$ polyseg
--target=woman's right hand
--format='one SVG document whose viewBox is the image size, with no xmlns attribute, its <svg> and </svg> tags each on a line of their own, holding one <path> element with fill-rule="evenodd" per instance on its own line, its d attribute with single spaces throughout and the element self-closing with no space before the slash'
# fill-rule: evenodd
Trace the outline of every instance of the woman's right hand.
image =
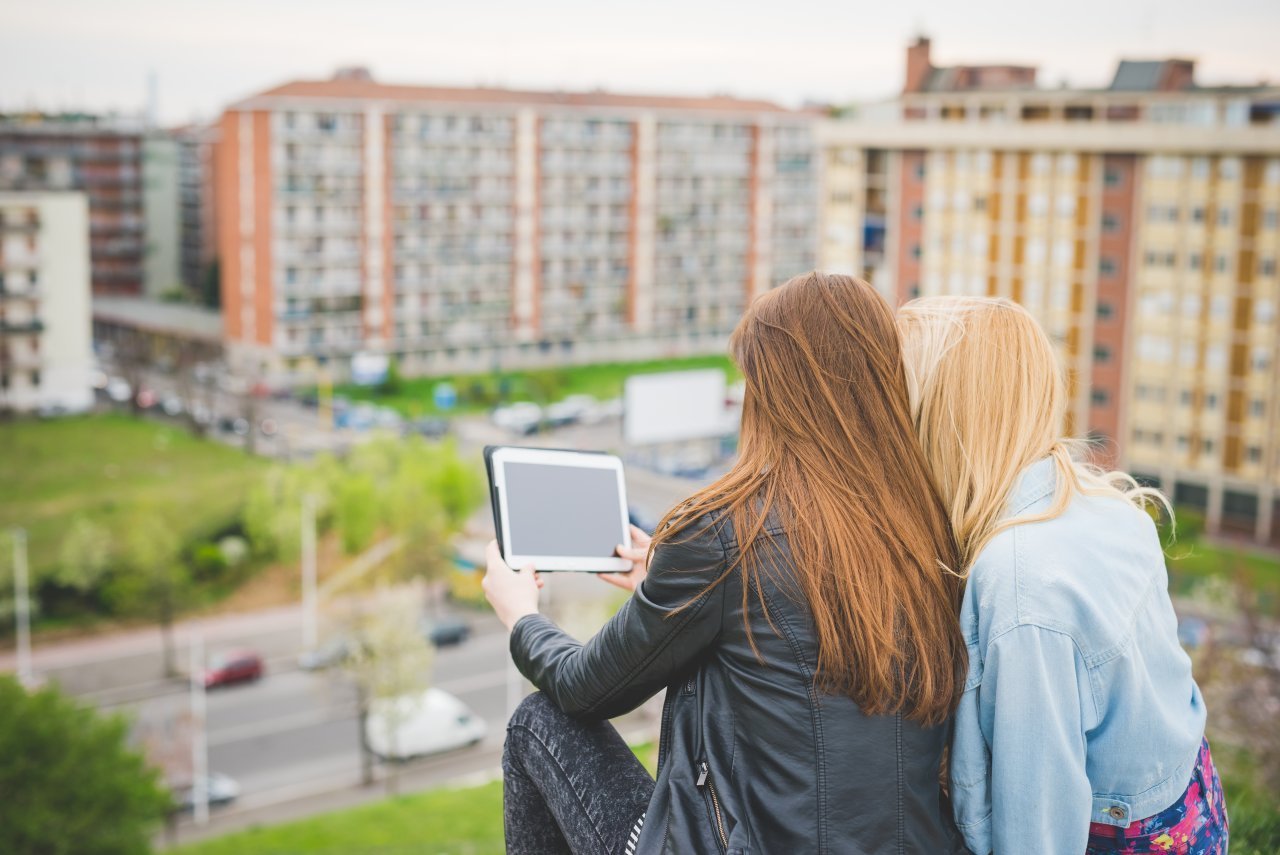
<svg viewBox="0 0 1280 855">
<path fill-rule="evenodd" d="M 648 550 L 651 539 L 650 535 L 634 525 L 630 525 L 632 547 L 626 547 L 620 544 L 615 549 L 617 555 L 632 562 L 631 570 L 624 573 L 599 574 L 602 580 L 617 587 L 633 592 L 647 578 L 648 566 Z"/>
</svg>

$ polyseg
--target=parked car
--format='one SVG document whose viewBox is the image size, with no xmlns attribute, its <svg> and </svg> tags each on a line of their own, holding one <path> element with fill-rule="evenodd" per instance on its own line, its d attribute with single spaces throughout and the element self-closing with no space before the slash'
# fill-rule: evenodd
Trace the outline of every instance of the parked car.
<svg viewBox="0 0 1280 855">
<path fill-rule="evenodd" d="M 206 776 L 205 784 L 207 796 L 207 801 L 210 807 L 215 807 L 229 804 L 238 798 L 241 792 L 239 784 L 229 776 L 219 773 L 213 773 Z M 186 784 L 174 788 L 173 793 L 176 806 L 179 811 L 193 811 L 195 806 L 195 789 L 194 784 Z"/>
<path fill-rule="evenodd" d="M 306 671 L 322 670 L 341 664 L 352 654 L 351 643 L 347 638 L 338 637 L 330 640 L 311 650 L 303 652 L 298 659 L 299 668 Z"/>
<path fill-rule="evenodd" d="M 521 435 L 530 435 L 536 432 L 543 423 L 543 412 L 539 406 L 531 402 L 518 402 L 507 406 L 497 408 L 492 415 L 492 420 L 495 425 Z"/>
<path fill-rule="evenodd" d="M 125 379 L 118 377 L 113 377 L 108 380 L 106 387 L 106 393 L 111 400 L 118 403 L 124 403 L 129 401 L 132 396 L 132 387 Z"/>
<path fill-rule="evenodd" d="M 431 688 L 422 693 L 376 700 L 371 703 L 365 725 L 364 738 L 369 750 L 383 760 L 404 760 L 461 748 L 479 743 L 487 733 L 487 726 L 467 705 L 454 696 L 438 688 Z"/>
<path fill-rule="evenodd" d="M 446 617 L 436 620 L 427 617 L 423 617 L 419 624 L 422 635 L 436 647 L 444 647 L 457 645 L 462 643 L 470 637 L 470 628 L 468 624 L 457 618 Z"/>
<path fill-rule="evenodd" d="M 262 657 L 256 652 L 249 650 L 234 650 L 215 655 L 204 675 L 204 682 L 206 689 L 246 682 L 256 681 L 262 677 L 265 669 Z"/>
<path fill-rule="evenodd" d="M 168 394 L 163 397 L 161 401 L 161 407 L 165 414 L 171 417 L 176 417 L 181 415 L 184 411 L 184 405 L 182 400 L 177 394 Z"/>
<path fill-rule="evenodd" d="M 449 421 L 445 419 L 435 418 L 420 418 L 404 425 L 404 434 L 417 434 L 430 439 L 439 439 L 448 435 L 451 429 Z"/>
</svg>

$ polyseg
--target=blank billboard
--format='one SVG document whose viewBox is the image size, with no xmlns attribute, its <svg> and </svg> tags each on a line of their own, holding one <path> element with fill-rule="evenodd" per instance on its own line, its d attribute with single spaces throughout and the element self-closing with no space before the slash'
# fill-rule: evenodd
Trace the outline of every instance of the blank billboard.
<svg viewBox="0 0 1280 855">
<path fill-rule="evenodd" d="M 625 380 L 623 439 L 632 446 L 722 436 L 733 432 L 733 414 L 726 409 L 726 381 L 724 372 L 718 369 L 634 375 Z"/>
</svg>

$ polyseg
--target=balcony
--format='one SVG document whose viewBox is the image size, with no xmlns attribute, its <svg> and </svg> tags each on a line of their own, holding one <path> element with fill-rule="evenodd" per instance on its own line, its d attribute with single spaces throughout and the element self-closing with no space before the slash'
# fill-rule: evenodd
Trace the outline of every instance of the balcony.
<svg viewBox="0 0 1280 855">
<path fill-rule="evenodd" d="M 0 335 L 10 335 L 39 334 L 44 331 L 45 326 L 41 320 L 37 319 L 32 320 L 14 321 L 0 320 Z"/>
<path fill-rule="evenodd" d="M 0 234 L 34 234 L 39 232 L 41 225 L 40 221 L 38 217 L 32 217 L 21 220 L 10 220 L 0 216 Z"/>
<path fill-rule="evenodd" d="M 42 295 L 39 288 L 32 286 L 22 289 L 18 289 L 8 288 L 0 285 L 0 302 L 9 301 L 20 301 L 24 300 L 35 301 L 40 299 Z"/>
</svg>

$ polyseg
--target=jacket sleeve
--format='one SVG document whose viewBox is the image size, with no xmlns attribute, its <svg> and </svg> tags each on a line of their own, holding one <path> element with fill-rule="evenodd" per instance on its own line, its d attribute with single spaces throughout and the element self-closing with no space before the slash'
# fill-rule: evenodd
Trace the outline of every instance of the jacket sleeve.
<svg viewBox="0 0 1280 855">
<path fill-rule="evenodd" d="M 956 750 L 958 764 L 952 771 L 958 822 L 970 848 L 977 853 L 1085 852 L 1092 807 L 1092 789 L 1086 773 L 1086 731 L 1097 716 L 1086 666 L 1073 639 L 1065 634 L 1033 625 L 1019 625 L 990 641 L 984 659 L 982 677 L 971 698 L 966 696 L 957 715 Z M 980 730 L 984 751 L 964 743 L 977 737 Z"/>
<path fill-rule="evenodd" d="M 544 615 L 528 615 L 516 623 L 510 639 L 510 650 L 518 670 L 565 712 L 578 718 L 611 718 L 635 709 L 698 660 L 720 635 L 726 582 L 706 590 L 727 568 L 725 551 L 718 532 L 719 522 L 704 518 L 655 551 L 647 578 L 605 626 L 585 644 L 580 644 Z"/>
</svg>

